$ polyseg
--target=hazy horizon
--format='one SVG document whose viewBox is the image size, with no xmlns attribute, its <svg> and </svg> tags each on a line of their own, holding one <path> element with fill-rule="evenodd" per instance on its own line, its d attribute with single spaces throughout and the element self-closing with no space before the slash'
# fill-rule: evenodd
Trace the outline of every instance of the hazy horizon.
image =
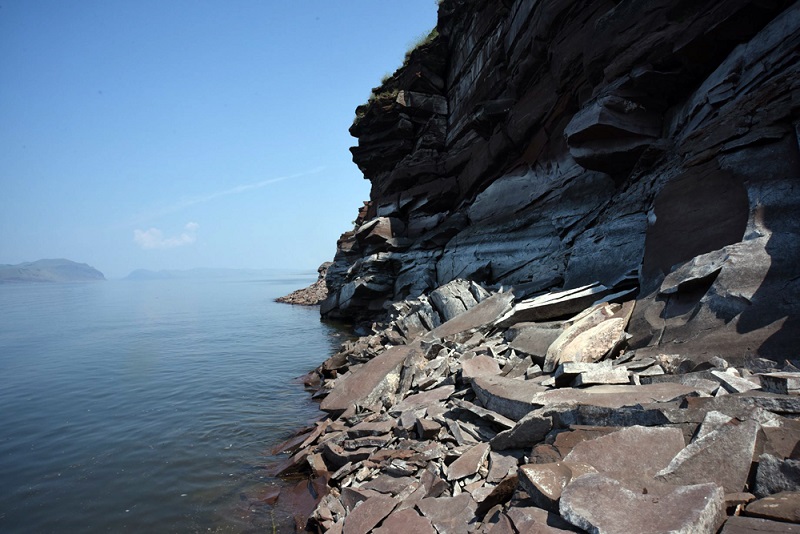
<svg viewBox="0 0 800 534">
<path fill-rule="evenodd" d="M 369 197 L 369 185 L 351 159 L 348 148 L 357 142 L 347 133 L 356 109 L 385 75 L 399 67 L 409 46 L 436 23 L 436 0 L 415 0 L 398 11 L 393 5 L 359 0 L 341 6 L 319 1 L 268 4 L 252 1 L 154 2 L 89 1 L 73 4 L 54 1 L 4 3 L 0 9 L 0 147 L 0 176 L 4 192 L 0 206 L 0 264 L 14 264 L 58 257 L 93 266 L 110 278 L 120 278 L 137 269 L 237 268 L 242 269 L 313 269 L 334 257 L 337 237 L 351 228 L 361 202 Z"/>
</svg>

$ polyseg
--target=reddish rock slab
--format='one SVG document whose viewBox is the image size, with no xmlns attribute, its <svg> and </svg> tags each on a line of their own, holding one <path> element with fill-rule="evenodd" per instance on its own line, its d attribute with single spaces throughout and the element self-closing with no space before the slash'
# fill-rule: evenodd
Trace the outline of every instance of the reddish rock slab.
<svg viewBox="0 0 800 534">
<path fill-rule="evenodd" d="M 571 452 L 576 445 L 584 441 L 591 440 L 621 430 L 620 427 L 601 427 L 578 425 L 573 425 L 568 432 L 562 432 L 557 435 L 553 444 L 562 458 Z"/>
<path fill-rule="evenodd" d="M 370 422 L 362 422 L 346 430 L 349 438 L 358 438 L 370 436 L 378 436 L 388 434 L 393 430 L 395 423 L 391 419 L 386 421 Z"/>
<path fill-rule="evenodd" d="M 558 503 L 564 489 L 573 478 L 590 472 L 595 472 L 594 468 L 584 465 L 571 464 L 563 462 L 544 464 L 528 464 L 519 467 L 519 479 L 521 487 L 525 490 L 536 505 L 549 511 L 558 512 Z"/>
<path fill-rule="evenodd" d="M 499 376 L 486 376 L 473 379 L 472 388 L 478 398 L 485 407 L 514 421 L 518 421 L 531 411 L 537 407 L 533 401 L 535 395 L 547 391 L 547 388 L 534 382 L 507 378 Z"/>
<path fill-rule="evenodd" d="M 676 428 L 649 427 L 633 426 L 590 440 L 578 442 L 564 458 L 565 462 L 590 465 L 600 472 L 618 480 L 632 475 L 649 479 L 660 470 L 669 465 L 671 460 L 684 448 L 685 444 L 682 432 Z"/>
<path fill-rule="evenodd" d="M 780 492 L 758 500 L 748 504 L 745 510 L 745 515 L 778 521 L 800 523 L 800 492 Z"/>
<path fill-rule="evenodd" d="M 454 497 L 424 498 L 416 505 L 420 512 L 429 519 L 439 534 L 467 534 L 472 524 L 476 522 L 475 513 L 477 505 L 471 496 L 465 492 Z"/>
<path fill-rule="evenodd" d="M 278 499 L 281 505 L 292 511 L 292 514 L 299 531 L 304 529 L 307 521 L 324 496 L 328 494 L 329 490 L 327 483 L 327 479 L 322 476 L 312 480 L 304 480 L 291 487 L 283 488 Z"/>
<path fill-rule="evenodd" d="M 323 399 L 319 407 L 323 410 L 338 415 L 354 405 L 370 405 L 379 403 L 393 396 L 397 389 L 399 381 L 399 374 L 405 360 L 417 350 L 416 345 L 391 347 L 362 366 L 338 379 L 333 389 L 328 396 Z"/>
<path fill-rule="evenodd" d="M 580 530 L 568 523 L 558 515 L 539 508 L 531 507 L 512 507 L 507 513 L 513 524 L 516 529 L 516 532 L 530 534 L 558 534 L 570 532 L 577 532 Z"/>
<path fill-rule="evenodd" d="M 361 486 L 361 488 L 374 490 L 386 494 L 396 495 L 411 485 L 416 480 L 410 477 L 394 477 L 386 474 L 382 474 L 366 483 Z"/>
<path fill-rule="evenodd" d="M 414 509 L 403 509 L 392 513 L 384 520 L 381 526 L 373 531 L 374 534 L 400 534 L 404 533 L 425 534 L 436 534 L 436 530 L 433 527 L 429 519 L 419 515 Z"/>
<path fill-rule="evenodd" d="M 693 442 L 678 454 L 664 469 L 657 473 L 656 479 L 672 484 L 683 485 L 713 482 L 723 487 L 726 493 L 737 493 L 743 491 L 748 478 L 755 451 L 760 425 L 755 421 L 747 421 L 740 424 L 729 423 Z"/>
<path fill-rule="evenodd" d="M 511 292 L 495 294 L 463 313 L 442 324 L 423 337 L 428 340 L 443 339 L 460 333 L 469 331 L 494 322 L 505 313 L 510 310 L 514 298 Z"/>
<path fill-rule="evenodd" d="M 509 475 L 516 473 L 518 468 L 519 460 L 515 455 L 491 452 L 489 456 L 489 471 L 486 480 L 487 482 L 492 483 L 498 482 L 504 479 Z"/>
<path fill-rule="evenodd" d="M 572 524 L 590 532 L 609 534 L 660 534 L 664 533 L 685 534 L 715 534 L 725 519 L 725 503 L 723 490 L 715 484 L 704 484 L 660 489 L 657 493 L 651 492 L 633 491 L 618 481 L 601 474 L 587 474 L 573 480 L 562 493 L 560 504 L 560 514 Z"/>
<path fill-rule="evenodd" d="M 462 377 L 468 381 L 478 377 L 500 375 L 501 371 L 497 360 L 489 356 L 483 355 L 479 355 L 467 360 L 462 363 Z"/>
<path fill-rule="evenodd" d="M 728 519 L 719 534 L 757 534 L 761 533 L 768 534 L 800 534 L 800 525 L 750 517 L 734 516 Z"/>
<path fill-rule="evenodd" d="M 390 408 L 390 413 L 399 413 L 410 410 L 415 410 L 438 403 L 449 398 L 455 392 L 455 387 L 451 385 L 449 386 L 443 386 L 426 391 L 410 395 Z"/>
<path fill-rule="evenodd" d="M 394 510 L 398 503 L 394 498 L 386 496 L 380 496 L 378 497 L 370 497 L 357 506 L 346 516 L 343 527 L 343 534 L 367 534 Z"/>
<path fill-rule="evenodd" d="M 489 450 L 489 443 L 481 443 L 469 449 L 451 464 L 447 467 L 447 480 L 452 481 L 459 480 L 474 475 L 479 470 L 486 460 Z"/>
<path fill-rule="evenodd" d="M 681 384 L 664 382 L 644 385 L 599 385 L 581 389 L 567 388 L 535 393 L 529 402 L 537 407 L 559 404 L 579 404 L 615 408 L 644 404 L 664 402 L 695 393 L 695 388 Z"/>
</svg>

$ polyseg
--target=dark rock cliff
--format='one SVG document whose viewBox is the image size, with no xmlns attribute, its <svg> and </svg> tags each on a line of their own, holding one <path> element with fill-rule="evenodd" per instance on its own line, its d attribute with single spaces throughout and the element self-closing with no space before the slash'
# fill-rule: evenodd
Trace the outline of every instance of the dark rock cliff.
<svg viewBox="0 0 800 534">
<path fill-rule="evenodd" d="M 414 297 L 459 277 L 512 288 L 517 298 L 598 282 L 612 289 L 635 279 L 638 295 L 629 330 L 632 348 L 669 353 L 671 348 L 701 359 L 718 355 L 734 358 L 755 355 L 778 359 L 793 353 L 800 333 L 800 208 L 800 2 L 781 0 L 595 0 L 505 0 L 501 2 L 445 0 L 439 6 L 438 36 L 411 53 L 406 64 L 379 88 L 370 102 L 359 108 L 351 132 L 359 141 L 352 158 L 372 184 L 371 197 L 361 210 L 354 230 L 343 234 L 327 278 L 329 297 L 321 306 L 324 317 L 361 319 L 382 313 L 392 301 Z"/>
</svg>

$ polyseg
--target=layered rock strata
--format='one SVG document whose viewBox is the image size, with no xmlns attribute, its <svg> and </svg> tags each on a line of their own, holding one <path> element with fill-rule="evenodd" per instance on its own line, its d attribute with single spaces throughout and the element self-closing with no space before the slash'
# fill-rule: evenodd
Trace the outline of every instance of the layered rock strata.
<svg viewBox="0 0 800 534">
<path fill-rule="evenodd" d="M 370 199 L 361 210 L 354 230 L 343 234 L 328 279 L 329 296 L 322 306 L 324 317 L 362 319 L 385 313 L 391 303 L 418 296 L 459 277 L 494 287 L 512 288 L 517 298 L 593 285 L 634 291 L 638 302 L 627 326 L 630 346 L 656 354 L 679 346 L 681 354 L 700 360 L 720 356 L 741 365 L 749 355 L 779 360 L 792 354 L 800 336 L 799 189 L 800 167 L 800 3 L 787 0 L 665 0 L 631 1 L 513 0 L 498 2 L 441 1 L 436 39 L 412 52 L 407 61 L 358 112 L 350 132 L 359 139 L 352 158 L 372 184 Z"/>
<path fill-rule="evenodd" d="M 283 444 L 286 461 L 271 467 L 270 475 L 308 477 L 277 499 L 304 497 L 309 513 L 296 516 L 300 530 L 340 533 L 473 533 L 574 532 L 643 533 L 790 532 L 800 529 L 795 509 L 800 499 L 800 395 L 795 387 L 800 376 L 796 361 L 777 362 L 752 356 L 738 366 L 719 356 L 707 362 L 682 354 L 631 351 L 629 330 L 637 302 L 609 293 L 567 319 L 562 319 L 564 306 L 584 300 L 583 291 L 569 291 L 517 301 L 511 292 L 491 292 L 472 281 L 456 280 L 427 295 L 392 305 L 390 322 L 374 326 L 374 333 L 350 342 L 306 378 L 327 415 Z M 539 317 L 532 321 L 525 314 L 535 308 Z"/>
</svg>

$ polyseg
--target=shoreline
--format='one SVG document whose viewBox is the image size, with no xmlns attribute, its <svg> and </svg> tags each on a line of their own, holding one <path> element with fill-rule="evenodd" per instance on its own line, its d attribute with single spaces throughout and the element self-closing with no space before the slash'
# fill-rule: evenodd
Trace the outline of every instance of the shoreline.
<svg viewBox="0 0 800 534">
<path fill-rule="evenodd" d="M 654 513 L 682 523 L 707 525 L 696 532 L 716 532 L 721 525 L 751 522 L 749 510 L 774 493 L 774 472 L 796 467 L 786 444 L 800 441 L 800 396 L 773 393 L 800 376 L 792 364 L 759 359 L 695 361 L 672 354 L 655 355 L 625 350 L 625 329 L 636 301 L 596 303 L 564 317 L 564 306 L 582 307 L 576 297 L 517 300 L 512 293 L 490 293 L 473 282 L 455 281 L 439 289 L 439 294 L 394 304 L 387 323 L 373 333 L 342 344 L 342 348 L 302 380 L 319 400 L 322 418 L 277 447 L 288 457 L 269 474 L 301 478 L 276 498 L 291 503 L 298 529 L 325 532 L 486 532 L 523 532 L 530 528 L 558 528 L 565 532 L 607 526 L 616 510 L 626 510 L 625 528 L 636 530 Z M 645 515 L 636 509 L 643 495 L 650 495 L 648 504 L 661 503 Z M 524 321 L 532 309 L 553 316 Z"/>
</svg>

